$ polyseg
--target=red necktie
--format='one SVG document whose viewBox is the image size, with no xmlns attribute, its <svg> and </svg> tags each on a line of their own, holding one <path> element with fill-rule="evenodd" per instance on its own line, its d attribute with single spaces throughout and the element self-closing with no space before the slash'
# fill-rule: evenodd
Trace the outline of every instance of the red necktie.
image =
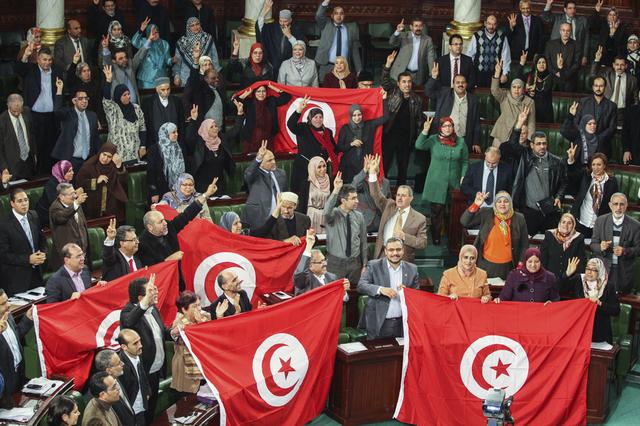
<svg viewBox="0 0 640 426">
<path fill-rule="evenodd" d="M 129 264 L 130 272 L 134 272 L 135 271 L 134 267 L 134 263 L 133 258 L 130 258 L 129 260 Z"/>
<path fill-rule="evenodd" d="M 458 64 L 459 58 L 454 58 L 454 64 L 453 77 L 454 77 L 459 74 L 459 66 Z M 453 83 L 453 78 L 452 81 Z"/>
</svg>

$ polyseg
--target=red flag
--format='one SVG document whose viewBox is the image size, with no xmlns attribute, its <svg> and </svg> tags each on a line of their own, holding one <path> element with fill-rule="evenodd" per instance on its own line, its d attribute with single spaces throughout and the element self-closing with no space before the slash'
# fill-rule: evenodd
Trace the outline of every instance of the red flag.
<svg viewBox="0 0 640 426">
<path fill-rule="evenodd" d="M 220 405 L 220 424 L 241 425 L 302 425 L 319 415 L 324 410 L 328 391 L 332 379 L 344 291 L 341 282 L 334 282 L 288 301 L 250 312 L 185 328 L 182 332 L 183 338 Z"/>
<path fill-rule="evenodd" d="M 172 220 L 179 214 L 176 209 L 166 204 L 156 204 L 155 209 L 157 211 L 163 214 L 165 220 L 168 221 Z"/>
<path fill-rule="evenodd" d="M 119 330 L 120 310 L 129 302 L 128 289 L 129 284 L 134 278 L 147 277 L 152 273 L 156 274 L 155 284 L 158 288 L 158 302 L 157 306 L 166 325 L 170 326 L 175 318 L 177 309 L 175 303 L 178 293 L 178 261 L 166 261 L 154 266 L 131 273 L 110 282 L 105 286 L 95 286 L 82 293 L 79 299 L 50 304 L 34 305 L 33 318 L 43 376 L 59 375 L 74 378 L 74 387 L 79 390 L 83 387 L 88 377 L 96 349 L 104 347 L 119 347 L 116 341 Z"/>
<path fill-rule="evenodd" d="M 293 273 L 304 250 L 304 244 L 298 247 L 278 241 L 233 234 L 205 220 L 195 219 L 178 234 L 180 246 L 184 253 L 181 265 L 186 288 L 195 292 L 199 296 L 203 307 L 209 306 L 222 292 L 216 281 L 217 276 L 225 269 L 232 268 L 243 282 L 242 287 L 246 292 L 254 307 L 258 305 L 259 295 L 276 291 L 293 291 Z"/>
<path fill-rule="evenodd" d="M 508 396 L 513 395 L 512 416 L 517 424 L 554 425 L 571 425 L 586 424 L 587 382 L 593 321 L 596 308 L 594 304 L 585 299 L 553 303 L 546 306 L 540 303 L 509 302 L 481 304 L 479 300 L 462 298 L 456 301 L 424 292 L 408 289 L 402 294 L 405 323 L 405 341 L 402 385 L 394 417 L 403 422 L 414 424 L 449 425 L 476 425 L 487 424 L 482 412 L 482 404 L 487 390 L 492 387 L 503 388 Z"/>
<path fill-rule="evenodd" d="M 379 89 L 340 89 L 288 86 L 271 82 L 272 86 L 284 91 L 292 96 L 290 102 L 278 108 L 279 133 L 274 137 L 274 152 L 279 153 L 297 152 L 296 136 L 289 131 L 286 124 L 287 120 L 296 109 L 303 97 L 307 95 L 311 98 L 301 116 L 301 120 L 306 122 L 308 111 L 313 108 L 322 108 L 324 116 L 324 125 L 332 131 L 337 144 L 340 128 L 349 122 L 349 107 L 353 104 L 359 104 L 362 109 L 364 120 L 376 119 L 383 115 L 383 100 Z M 375 133 L 374 152 L 382 156 L 382 129 L 380 126 Z M 333 156 L 333 173 L 338 171 L 338 157 Z M 250 86 L 254 91 L 257 87 L 266 85 L 264 81 L 255 83 Z M 267 96 L 279 96 L 275 91 L 268 89 Z M 244 90 L 238 92 L 233 96 L 239 96 Z"/>
</svg>

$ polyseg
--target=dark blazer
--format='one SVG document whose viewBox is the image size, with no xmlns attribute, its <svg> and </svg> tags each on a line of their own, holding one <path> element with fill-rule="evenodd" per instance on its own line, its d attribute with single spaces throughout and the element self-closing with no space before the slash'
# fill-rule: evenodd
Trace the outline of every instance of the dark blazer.
<svg viewBox="0 0 640 426">
<path fill-rule="evenodd" d="M 439 123 L 440 118 L 450 116 L 455 101 L 454 96 L 458 96 L 454 92 L 450 85 L 443 86 L 440 79 L 436 80 L 428 76 L 424 89 L 427 97 L 436 99 L 436 110 L 434 118 L 434 123 Z M 479 103 L 478 98 L 473 94 L 467 91 L 466 97 L 467 101 L 467 113 L 465 142 L 470 153 L 473 145 L 480 145 L 480 126 Z M 431 126 L 430 130 L 430 134 L 436 133 L 439 126 Z"/>
<path fill-rule="evenodd" d="M 631 288 L 634 284 L 634 263 L 636 258 L 640 253 L 640 223 L 629 216 L 625 215 L 622 227 L 622 232 L 620 237 L 619 246 L 624 247 L 624 252 L 622 256 L 618 258 L 618 267 L 620 270 L 622 282 L 617 284 L 619 288 Z M 601 258 L 608 270 L 610 269 L 613 250 L 613 244 L 604 253 L 600 247 L 600 241 L 613 241 L 613 226 L 612 213 L 608 213 L 597 218 L 593 230 L 590 247 L 594 255 Z"/>
<path fill-rule="evenodd" d="M 277 219 L 270 215 L 266 221 L 262 226 L 251 231 L 252 236 L 268 238 L 281 241 L 293 236 L 289 232 L 284 219 L 281 215 Z M 304 214 L 297 212 L 294 212 L 295 228 L 295 235 L 301 237 L 305 236 L 306 232 L 310 227 L 310 218 Z"/>
<path fill-rule="evenodd" d="M 113 280 L 130 273 L 129 266 L 122 253 L 113 244 L 112 246 L 103 245 L 102 258 L 103 262 L 102 271 L 102 280 L 107 281 Z M 143 265 L 139 258 L 134 254 L 133 259 L 137 269 L 141 269 Z"/>
<path fill-rule="evenodd" d="M 55 268 L 62 266 L 62 261 L 60 254 L 64 245 L 68 243 L 75 243 L 81 247 L 87 258 L 89 258 L 88 253 L 89 249 L 88 238 L 87 223 L 81 205 L 76 211 L 73 205 L 66 207 L 62 204 L 58 197 L 52 203 L 49 210 L 50 225 L 54 247 L 54 253 L 51 253 L 51 264 Z M 78 221 L 73 217 L 77 211 L 78 217 Z"/>
<path fill-rule="evenodd" d="M 140 336 L 143 347 L 143 351 L 141 357 L 144 370 L 148 374 L 155 358 L 156 350 L 153 333 L 144 316 L 146 311 L 142 309 L 139 305 L 129 302 L 123 308 L 120 315 L 120 324 L 121 328 L 127 328 L 135 330 Z M 164 324 L 157 308 L 154 306 L 149 308 L 153 310 L 152 314 L 164 336 L 164 340 L 171 340 L 170 331 Z M 135 393 L 133 397 L 128 400 L 135 401 Z"/>
<path fill-rule="evenodd" d="M 141 108 L 144 115 L 145 122 L 145 126 L 147 130 L 146 146 L 147 150 L 158 142 L 158 131 L 165 122 L 155 122 L 153 113 L 155 105 L 161 108 L 166 108 L 160 103 L 159 95 L 154 94 L 150 96 L 142 98 L 141 103 Z M 170 121 L 177 125 L 179 137 L 184 140 L 185 135 L 185 123 L 186 119 L 183 104 L 180 98 L 174 95 L 169 95 L 167 109 L 173 105 L 175 107 L 176 117 Z"/>
<path fill-rule="evenodd" d="M 34 63 L 24 63 L 20 61 L 16 61 L 14 66 L 16 73 L 20 75 L 23 79 L 23 90 L 24 104 L 31 108 L 39 96 L 41 91 L 41 72 L 39 66 Z M 52 65 L 51 86 L 51 92 L 53 97 L 55 97 L 56 89 L 55 83 L 57 78 L 63 78 L 62 72 L 56 67 Z"/>
<path fill-rule="evenodd" d="M 65 301 L 71 298 L 72 293 L 77 292 L 75 285 L 66 269 L 63 265 L 49 278 L 46 284 L 47 303 L 52 303 Z M 87 267 L 84 267 L 81 273 L 81 278 L 85 289 L 89 289 L 91 286 L 91 275 Z"/>
<path fill-rule="evenodd" d="M 223 105 L 223 114 L 226 115 L 231 109 L 231 102 L 226 94 L 226 89 L 223 77 L 220 80 L 217 88 L 211 89 L 200 74 L 198 69 L 192 69 L 189 77 L 183 91 L 182 100 L 184 111 L 191 111 L 193 104 L 198 105 L 198 116 L 197 121 L 199 125 L 203 121 L 206 114 L 215 101 L 216 97 L 220 97 Z M 221 125 L 221 130 L 225 127 Z"/>
<path fill-rule="evenodd" d="M 130 402 L 132 406 L 139 390 L 141 391 L 144 410 L 147 410 L 150 393 L 150 388 L 148 379 L 144 367 L 144 363 L 142 362 L 142 371 L 140 375 L 129 358 L 123 351 L 119 351 L 119 356 L 124 365 L 123 369 L 123 373 L 118 379 L 123 387 L 123 391 Z M 147 348 L 143 343 L 143 355 Z M 142 355 L 140 356 L 140 361 L 142 361 Z"/>
<path fill-rule="evenodd" d="M 169 186 L 165 172 L 164 159 L 163 159 L 159 144 L 155 144 L 148 148 L 146 157 L 147 165 L 147 173 L 148 195 L 150 197 L 157 195 L 161 197 L 172 189 Z M 184 148 L 180 142 L 177 142 L 180 146 L 185 163 L 185 167 L 188 165 L 187 156 Z"/>
<path fill-rule="evenodd" d="M 29 107 L 24 107 L 22 114 L 25 126 L 24 130 L 29 146 L 29 156 L 27 162 L 26 171 L 20 156 L 20 151 L 16 134 L 11 118 L 8 111 L 6 111 L 0 114 L 0 172 L 6 168 L 16 178 L 29 178 L 34 174 L 37 154 L 37 148 L 32 130 L 32 119 Z"/>
<path fill-rule="evenodd" d="M 53 60 L 55 65 L 61 69 L 67 70 L 72 63 L 77 48 L 75 44 L 67 34 L 66 34 L 55 42 L 54 49 Z M 96 63 L 96 54 L 94 48 L 87 38 L 83 37 L 80 37 L 80 43 L 82 50 L 84 61 L 91 65 Z"/>
<path fill-rule="evenodd" d="M 240 301 L 241 313 L 247 312 L 252 310 L 252 306 L 245 290 L 240 290 Z M 224 301 L 226 297 L 223 292 L 211 305 L 203 309 L 210 313 L 212 320 L 217 319 L 216 315 L 215 310 L 218 304 Z M 235 308 L 231 302 L 229 305 L 223 316 L 224 317 L 235 315 Z"/>
<path fill-rule="evenodd" d="M 579 186 L 576 186 L 577 191 L 573 191 L 574 201 L 571 209 L 571 213 L 577 221 L 579 220 L 581 207 L 586 195 L 590 188 L 592 180 L 591 173 L 585 168 L 578 166 L 576 161 L 573 166 L 569 166 L 569 180 L 572 182 L 579 182 Z M 604 183 L 602 199 L 597 214 L 599 216 L 609 213 L 610 211 L 608 204 L 612 195 L 618 191 L 618 184 L 617 179 L 613 176 L 609 176 L 608 180 Z"/>
<path fill-rule="evenodd" d="M 623 143 L 623 152 L 631 152 L 632 158 L 630 164 L 636 165 L 640 165 L 640 125 L 624 125 L 622 131 L 623 135 L 622 139 Z M 633 123 L 640 115 L 640 105 L 632 105 L 632 106 L 625 108 L 624 122 L 629 123 Z"/>
<path fill-rule="evenodd" d="M 8 326 L 13 330 L 19 345 L 22 359 L 16 371 L 14 364 L 14 358 L 8 343 L 4 336 L 0 333 L 0 373 L 4 378 L 4 395 L 12 396 L 14 392 L 18 391 L 24 380 L 24 370 L 25 360 L 22 342 L 24 337 L 33 325 L 33 321 L 28 319 L 25 314 L 17 325 L 13 317 L 10 313 L 7 319 Z M 0 406 L 3 404 L 0 400 Z"/>
<path fill-rule="evenodd" d="M 307 292 L 322 286 L 321 282 L 316 277 L 309 269 L 310 260 L 311 258 L 305 256 L 301 261 L 294 275 L 294 288 L 296 296 Z M 325 276 L 325 283 L 330 283 L 338 279 L 336 275 L 326 271 Z"/>
<path fill-rule="evenodd" d="M 242 222 L 248 225 L 249 228 L 254 228 L 263 224 L 271 213 L 272 187 L 272 181 L 268 174 L 260 168 L 260 164 L 256 161 L 252 161 L 245 171 L 244 180 L 247 185 L 249 194 L 243 211 L 241 217 Z M 288 189 L 286 173 L 281 169 L 277 169 L 273 172 L 282 193 Z"/>
<path fill-rule="evenodd" d="M 180 250 L 177 235 L 188 223 L 200 213 L 202 206 L 197 200 L 192 203 L 181 213 L 172 220 L 167 222 L 168 233 L 165 237 L 170 247 L 169 253 L 158 238 L 145 229 L 139 237 L 139 249 L 137 255 L 144 266 L 150 266 L 164 261 L 166 257 L 179 250 Z"/>
<path fill-rule="evenodd" d="M 120 421 L 122 425 L 135 425 L 135 414 L 133 411 L 132 402 L 128 400 L 126 393 L 124 390 L 125 386 L 123 383 L 122 376 L 116 378 L 116 379 L 122 391 L 120 398 L 117 402 L 112 405 L 113 409 Z"/>
<path fill-rule="evenodd" d="M 559 243 L 551 231 L 551 230 L 545 231 L 544 239 L 540 247 L 541 255 L 541 262 L 543 267 L 554 274 L 557 279 L 561 279 L 566 274 L 566 270 L 569 259 L 575 257 L 579 258 L 580 262 L 577 267 L 577 273 L 583 273 L 586 263 L 585 243 L 583 234 L 578 236 L 572 240 L 568 248 L 564 250 L 562 244 Z"/>
<path fill-rule="evenodd" d="M 74 145 L 74 139 L 78 131 L 79 120 L 75 107 L 64 107 L 64 100 L 63 95 L 56 95 L 54 98 L 54 110 L 56 117 L 61 124 L 61 132 L 52 151 L 52 157 L 61 160 L 69 160 L 73 157 Z M 90 143 L 89 152 L 87 158 L 91 157 L 97 153 L 102 143 L 99 136 L 97 114 L 87 109 L 85 112 L 89 124 L 90 134 Z"/>
<path fill-rule="evenodd" d="M 597 128 L 596 132 L 598 136 L 602 152 L 611 158 L 612 141 L 616 131 L 617 123 L 617 108 L 616 104 L 605 97 L 598 106 L 594 97 L 595 96 L 591 95 L 580 99 L 578 109 L 576 113 L 574 121 L 578 126 L 583 115 L 589 114 L 595 117 L 597 124 Z"/>
<path fill-rule="evenodd" d="M 599 68 L 597 63 L 594 62 L 591 67 L 591 77 L 600 76 L 604 78 L 606 82 L 605 91 L 605 97 L 615 103 L 614 93 L 617 76 L 616 72 L 612 69 L 607 67 L 605 68 Z M 629 71 L 625 72 L 626 77 L 625 92 L 625 108 L 627 108 L 638 103 L 638 80 Z"/>
<path fill-rule="evenodd" d="M 511 30 L 509 26 L 507 26 L 506 33 L 509 40 L 511 54 L 513 60 L 518 61 L 520 57 L 521 51 L 525 50 L 526 34 L 524 23 L 524 19 L 521 13 L 518 13 L 516 17 L 516 26 Z M 543 23 L 540 17 L 532 15 L 530 15 L 529 38 L 529 48 L 527 49 L 527 61 L 533 60 L 533 56 L 538 53 L 542 53 L 544 49 L 544 42 Z"/>
<path fill-rule="evenodd" d="M 11 210 L 0 222 L 0 270 L 2 274 L 2 287 L 9 296 L 43 284 L 42 274 L 43 270 L 42 266 L 33 267 L 29 262 L 29 257 L 33 252 L 26 235 L 22 227 Z M 47 253 L 47 244 L 46 239 L 42 232 L 36 211 L 28 211 L 27 216 L 36 250 Z"/>
<path fill-rule="evenodd" d="M 468 206 L 474 201 L 477 192 L 484 192 L 484 188 L 482 186 L 484 167 L 485 164 L 484 159 L 482 161 L 478 161 L 470 164 L 464 177 L 460 190 L 468 197 Z M 501 191 L 506 191 L 511 194 L 511 186 L 513 179 L 511 167 L 503 162 L 500 162 L 495 170 L 496 188 L 494 196 Z"/>
<path fill-rule="evenodd" d="M 467 81 L 469 90 L 470 89 L 476 86 L 476 73 L 475 68 L 473 65 L 473 59 L 467 55 L 461 53 L 460 57 L 459 68 L 459 74 L 464 75 Z M 439 57 L 437 60 L 439 67 L 439 75 L 438 79 L 442 87 L 452 87 L 451 70 L 451 62 L 450 53 Z"/>
</svg>

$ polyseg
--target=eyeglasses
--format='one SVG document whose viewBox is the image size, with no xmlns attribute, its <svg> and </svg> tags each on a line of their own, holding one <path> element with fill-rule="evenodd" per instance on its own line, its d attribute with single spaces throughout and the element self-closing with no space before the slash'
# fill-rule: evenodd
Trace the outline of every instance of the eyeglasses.
<svg viewBox="0 0 640 426">
<path fill-rule="evenodd" d="M 127 242 L 139 242 L 139 239 L 137 238 L 133 238 L 135 239 L 128 239 L 122 240 L 120 241 Z"/>
<path fill-rule="evenodd" d="M 81 101 L 83 100 L 87 100 L 91 99 L 87 96 L 82 97 L 82 96 L 80 97 L 79 97 L 74 98 Z"/>
</svg>

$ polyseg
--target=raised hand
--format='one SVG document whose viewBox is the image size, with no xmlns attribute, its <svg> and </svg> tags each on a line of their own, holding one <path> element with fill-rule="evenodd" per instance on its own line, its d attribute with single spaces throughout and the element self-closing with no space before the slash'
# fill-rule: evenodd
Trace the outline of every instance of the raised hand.
<svg viewBox="0 0 640 426">
<path fill-rule="evenodd" d="M 369 173 L 369 168 L 370 162 L 373 157 L 373 156 L 369 154 L 365 154 L 364 158 L 364 162 L 363 169 L 365 173 Z"/>
<path fill-rule="evenodd" d="M 12 176 L 6 168 L 2 170 L 2 175 L 1 180 L 3 185 L 4 184 L 5 185 L 9 183 Z"/>
<path fill-rule="evenodd" d="M 147 16 L 141 23 L 140 26 L 140 31 L 143 35 L 151 20 L 151 18 Z"/>
<path fill-rule="evenodd" d="M 569 277 L 573 275 L 576 272 L 578 264 L 580 263 L 580 259 L 577 257 L 573 257 L 569 259 L 566 270 L 566 276 Z"/>
<path fill-rule="evenodd" d="M 250 87 L 249 87 L 238 96 L 241 99 L 245 99 L 249 96 L 251 95 L 253 89 Z"/>
<path fill-rule="evenodd" d="M 604 3 L 604 0 L 597 0 L 597 1 L 594 7 L 595 11 L 598 13 L 600 12 L 602 7 Z"/>
<path fill-rule="evenodd" d="M 600 62 L 602 58 L 603 52 L 603 46 L 601 45 L 599 45 L 595 53 L 594 58 L 594 62 Z"/>
<path fill-rule="evenodd" d="M 631 160 L 632 162 L 632 155 L 630 151 L 626 151 L 623 155 L 623 163 L 626 165 L 630 163 Z M 4 179 L 3 177 L 3 181 L 4 183 Z"/>
<path fill-rule="evenodd" d="M 432 115 L 431 117 L 427 117 L 423 125 L 423 128 L 422 133 L 425 135 L 427 135 L 434 119 L 434 118 Z"/>
<path fill-rule="evenodd" d="M 268 150 L 267 145 L 268 145 L 268 141 L 265 139 L 266 140 L 262 140 L 261 145 L 257 153 L 257 160 L 261 161 L 264 157 L 266 154 Z"/>
<path fill-rule="evenodd" d="M 524 106 L 523 110 L 519 113 L 516 125 L 516 128 L 520 129 L 526 122 L 528 118 L 530 111 L 530 107 L 528 106 Z"/>
<path fill-rule="evenodd" d="M 216 318 L 223 318 L 224 314 L 227 310 L 229 306 L 229 303 L 227 298 L 226 298 L 221 302 L 219 302 L 215 309 L 215 312 Z"/>
<path fill-rule="evenodd" d="M 120 169 L 120 168 L 122 165 L 122 157 L 117 153 L 115 153 L 112 158 L 112 161 L 116 167 L 116 168 Z"/>
<path fill-rule="evenodd" d="M 517 22 L 516 13 L 511 13 L 507 18 L 509 23 L 510 28 L 512 31 L 515 27 Z"/>
<path fill-rule="evenodd" d="M 388 68 L 390 68 L 393 63 L 394 62 L 398 52 L 397 50 L 393 50 L 387 57 L 385 67 Z"/>
<path fill-rule="evenodd" d="M 477 192 L 473 203 L 479 207 L 485 202 L 489 195 L 489 192 Z"/>
<path fill-rule="evenodd" d="M 306 250 L 310 251 L 313 247 L 316 241 L 316 232 L 313 228 L 309 228 L 306 232 L 305 240 L 306 242 Z"/>
<path fill-rule="evenodd" d="M 494 77 L 499 78 L 502 72 L 502 60 L 500 59 L 498 59 L 494 68 Z"/>
<path fill-rule="evenodd" d="M 399 24 L 398 24 L 396 28 L 396 32 L 400 32 L 399 33 L 403 32 L 405 28 L 404 19 L 404 17 Z"/>
<path fill-rule="evenodd" d="M 23 56 L 23 62 L 27 60 L 25 59 L 32 54 L 34 49 L 35 49 L 35 44 L 33 43 L 28 43 L 28 44 L 25 49 Z"/>
<path fill-rule="evenodd" d="M 569 114 L 573 115 L 574 116 L 576 115 L 578 108 L 579 105 L 578 102 L 573 102 L 569 109 Z"/>
<path fill-rule="evenodd" d="M 343 185 L 342 173 L 339 171 L 338 171 L 334 179 L 334 193 L 338 193 L 342 187 Z"/>
<path fill-rule="evenodd" d="M 72 61 L 74 62 L 72 63 L 77 65 L 80 62 L 81 58 L 81 52 L 79 49 L 75 51 Z"/>
<path fill-rule="evenodd" d="M 153 42 L 157 41 L 160 37 L 159 32 L 157 31 L 152 31 L 149 37 L 149 39 L 152 43 Z"/>
<path fill-rule="evenodd" d="M 275 91 L 277 93 L 281 93 L 284 91 L 274 86 L 270 80 L 267 85 L 268 89 Z"/>
<path fill-rule="evenodd" d="M 110 65 L 104 65 L 103 68 L 103 73 L 105 77 L 106 82 L 111 83 L 112 81 L 112 66 Z"/>
<path fill-rule="evenodd" d="M 385 89 L 381 88 L 380 90 L 381 96 L 382 94 L 382 99 L 385 100 L 387 99 L 388 95 L 387 91 Z"/>
<path fill-rule="evenodd" d="M 271 9 L 273 5 L 273 0 L 266 0 L 260 13 L 260 16 L 266 16 L 267 14 Z"/>
<path fill-rule="evenodd" d="M 528 55 L 526 50 L 522 50 L 521 52 L 520 59 L 520 65 L 524 66 L 527 60 L 527 57 Z"/>
<path fill-rule="evenodd" d="M 192 104 L 192 108 L 190 112 L 190 117 L 192 121 L 196 121 L 198 117 L 198 105 L 196 104 Z"/>
<path fill-rule="evenodd" d="M 88 194 L 85 192 L 84 192 L 83 188 L 80 188 L 76 189 L 76 197 L 75 201 L 79 204 L 83 204 L 87 199 L 88 198 Z"/>
<path fill-rule="evenodd" d="M 233 39 L 232 44 L 232 54 L 233 56 L 237 56 L 239 52 L 240 44 L 240 42 L 238 38 L 237 37 Z"/>
<path fill-rule="evenodd" d="M 117 230 L 116 227 L 116 219 L 114 218 L 110 219 L 108 228 L 107 228 L 106 232 L 106 236 L 108 240 L 114 240 L 116 235 Z"/>
<path fill-rule="evenodd" d="M 574 160 L 575 160 L 575 156 L 578 144 L 570 143 L 570 147 L 566 150 L 569 164 L 573 164 Z"/>
<path fill-rule="evenodd" d="M 369 173 L 377 174 L 379 170 L 379 166 L 381 159 L 380 154 L 375 154 L 371 159 L 369 165 Z"/>
<path fill-rule="evenodd" d="M 218 177 L 215 177 L 212 182 L 211 182 L 207 188 L 206 192 L 203 195 L 207 198 L 211 197 L 212 195 L 216 193 L 217 189 L 217 185 Z"/>
<path fill-rule="evenodd" d="M 62 94 L 64 83 L 61 78 L 56 77 L 56 83 L 55 81 L 57 92 L 58 95 Z"/>
<path fill-rule="evenodd" d="M 244 104 L 241 102 L 235 99 L 233 99 L 234 104 L 236 107 L 237 111 L 237 115 L 243 115 L 244 113 Z"/>
<path fill-rule="evenodd" d="M 438 79 L 439 73 L 439 64 L 436 62 L 434 62 L 434 63 L 431 70 L 431 76 L 434 80 Z"/>
<path fill-rule="evenodd" d="M 303 112 L 307 105 L 310 99 L 310 96 L 306 95 L 305 95 L 299 103 L 296 111 L 300 114 Z"/>
</svg>

